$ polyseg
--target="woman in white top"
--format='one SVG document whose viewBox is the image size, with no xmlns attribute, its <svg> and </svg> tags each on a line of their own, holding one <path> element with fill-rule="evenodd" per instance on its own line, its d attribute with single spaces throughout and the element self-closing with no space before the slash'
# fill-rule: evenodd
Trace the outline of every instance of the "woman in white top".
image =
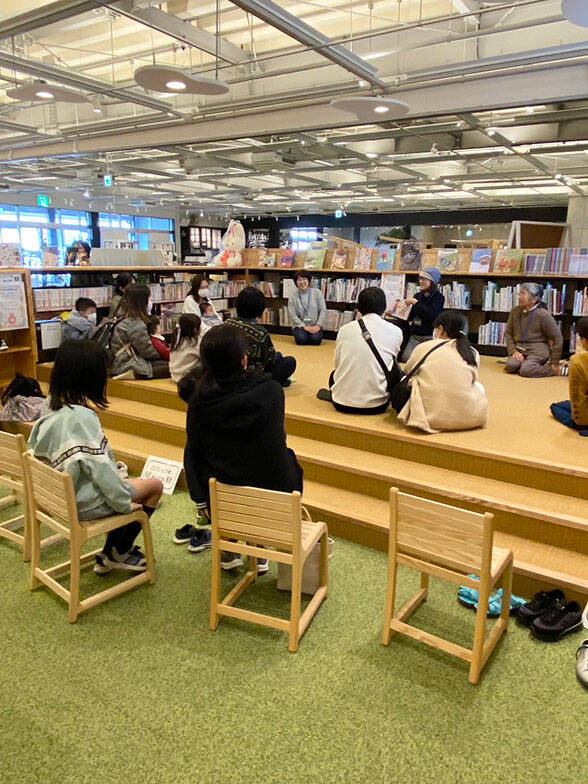
<svg viewBox="0 0 588 784">
<path fill-rule="evenodd" d="M 335 371 L 331 374 L 329 390 L 321 389 L 317 395 L 320 399 L 330 400 L 338 411 L 345 413 L 368 414 L 380 414 L 387 410 L 389 403 L 388 382 L 383 370 L 370 347 L 366 341 L 358 320 L 342 326 L 337 335 L 335 357 Z M 379 287 L 369 287 L 360 292 L 358 299 L 359 318 L 363 320 L 365 327 L 388 370 L 392 370 L 394 359 L 399 352 L 403 337 L 400 328 L 381 318 L 386 308 L 386 300 L 384 292 Z"/>
<path fill-rule="evenodd" d="M 172 380 L 177 383 L 188 374 L 194 370 L 200 362 L 200 344 L 203 336 L 209 329 L 196 314 L 185 313 L 180 316 L 176 330 L 176 334 L 170 353 L 170 372 Z"/>
<path fill-rule="evenodd" d="M 486 426 L 488 419 L 488 402 L 484 388 L 478 380 L 479 354 L 470 345 L 467 335 L 467 320 L 461 312 L 447 309 L 437 317 L 434 323 L 433 340 L 421 343 L 414 350 L 405 367 L 405 372 L 409 373 L 432 348 L 440 343 L 446 343 L 427 357 L 411 381 L 411 397 L 398 415 L 398 419 L 405 424 L 428 433 L 472 429 Z"/>
<path fill-rule="evenodd" d="M 182 309 L 182 313 L 192 313 L 202 318 L 201 306 L 205 303 L 211 305 L 217 320 L 218 325 L 222 323 L 222 319 L 215 310 L 213 304 L 210 300 L 210 281 L 205 275 L 199 274 L 192 279 L 190 292 L 184 301 Z"/>
</svg>

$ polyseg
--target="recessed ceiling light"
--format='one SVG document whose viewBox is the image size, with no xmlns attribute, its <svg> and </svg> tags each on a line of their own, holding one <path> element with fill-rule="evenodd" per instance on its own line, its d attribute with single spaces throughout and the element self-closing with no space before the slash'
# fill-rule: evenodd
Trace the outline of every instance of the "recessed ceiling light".
<svg viewBox="0 0 588 784">
<path fill-rule="evenodd" d="M 369 158 L 374 158 L 378 157 L 378 154 L 373 152 L 369 152 L 371 153 L 366 153 L 366 156 Z"/>
<path fill-rule="evenodd" d="M 94 107 L 93 110 L 94 113 L 100 114 L 102 113 L 102 109 L 98 107 Z"/>
<path fill-rule="evenodd" d="M 487 135 L 492 136 L 494 136 L 497 132 L 498 129 L 493 127 L 488 127 L 486 130 Z"/>
<path fill-rule="evenodd" d="M 364 80 L 360 79 L 358 82 L 359 87 L 363 88 L 367 86 L 368 83 Z"/>
<path fill-rule="evenodd" d="M 182 90 L 186 89 L 186 85 L 184 82 L 180 81 L 173 80 L 166 83 L 166 87 L 172 90 Z"/>
<path fill-rule="evenodd" d="M 35 93 L 36 97 L 44 99 L 49 99 L 54 97 L 54 94 L 51 92 L 43 90 L 42 90 Z"/>
<path fill-rule="evenodd" d="M 379 113 L 385 113 L 389 111 L 390 111 L 390 107 L 382 105 L 379 105 L 374 108 L 374 112 Z"/>
</svg>

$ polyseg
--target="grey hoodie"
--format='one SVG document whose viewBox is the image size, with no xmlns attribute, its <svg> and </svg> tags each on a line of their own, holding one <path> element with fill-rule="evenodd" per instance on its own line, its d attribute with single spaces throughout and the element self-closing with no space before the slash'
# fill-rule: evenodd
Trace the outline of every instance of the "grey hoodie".
<svg viewBox="0 0 588 784">
<path fill-rule="evenodd" d="M 78 340 L 89 337 L 90 331 L 93 325 L 90 321 L 74 309 L 72 310 L 68 320 L 64 322 L 62 337 L 62 342 L 66 340 Z"/>
</svg>

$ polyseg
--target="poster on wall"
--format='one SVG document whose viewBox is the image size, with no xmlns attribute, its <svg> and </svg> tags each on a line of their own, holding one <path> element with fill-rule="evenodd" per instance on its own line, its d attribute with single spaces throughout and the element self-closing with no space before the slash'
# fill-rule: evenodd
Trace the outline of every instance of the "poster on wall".
<svg viewBox="0 0 588 784">
<path fill-rule="evenodd" d="M 0 243 L 0 267 L 18 267 L 22 266 L 22 260 L 19 246 L 16 244 Z"/>
<path fill-rule="evenodd" d="M 0 309 L 0 331 L 23 329 L 28 328 L 27 304 L 24 283 L 20 275 L 16 274 L 0 273 L 0 301 L 3 305 Z"/>
</svg>

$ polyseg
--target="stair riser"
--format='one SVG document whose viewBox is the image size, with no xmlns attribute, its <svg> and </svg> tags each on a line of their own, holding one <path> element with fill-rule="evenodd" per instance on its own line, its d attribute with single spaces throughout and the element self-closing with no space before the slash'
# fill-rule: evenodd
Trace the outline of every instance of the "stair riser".
<svg viewBox="0 0 588 784">
<path fill-rule="evenodd" d="M 420 489 L 416 490 L 400 481 L 393 482 L 366 476 L 341 469 L 328 468 L 317 464 L 310 459 L 300 459 L 306 478 L 310 481 L 316 481 L 338 488 L 360 493 L 384 500 L 389 500 L 390 488 L 394 486 L 404 492 L 411 493 L 440 502 L 482 513 L 487 512 L 488 508 L 482 505 L 450 498 L 434 491 L 424 492 Z M 493 510 L 496 530 L 537 541 L 556 547 L 563 547 L 571 551 L 588 555 L 588 538 L 586 531 L 500 510 Z"/>
<path fill-rule="evenodd" d="M 588 482 L 585 478 L 542 467 L 511 462 L 497 458 L 473 455 L 443 448 L 431 441 L 421 440 L 414 443 L 375 434 L 365 435 L 359 444 L 356 431 L 338 427 L 332 423 L 324 424 L 303 421 L 286 416 L 286 430 L 288 434 L 402 459 L 422 464 L 424 472 L 427 465 L 453 470 L 460 473 L 486 477 L 502 481 L 588 500 Z"/>
<path fill-rule="evenodd" d="M 154 422 L 138 416 L 125 416 L 106 408 L 99 415 L 103 428 L 131 434 L 145 438 L 151 438 L 153 442 L 153 453 L 157 455 L 157 443 L 160 442 L 178 447 L 184 447 L 186 440 L 185 427 L 179 427 L 175 425 L 164 423 L 160 421 Z"/>
</svg>

